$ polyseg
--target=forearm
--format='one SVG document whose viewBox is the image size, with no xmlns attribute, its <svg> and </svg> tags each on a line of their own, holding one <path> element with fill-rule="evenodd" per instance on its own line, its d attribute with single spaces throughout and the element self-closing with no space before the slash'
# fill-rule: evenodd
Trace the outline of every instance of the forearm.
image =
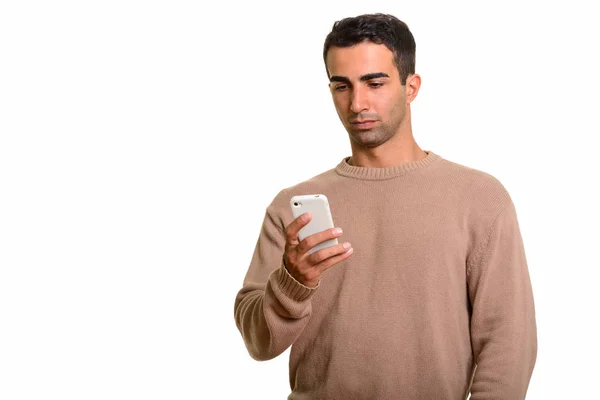
<svg viewBox="0 0 600 400">
<path fill-rule="evenodd" d="M 470 267 L 468 276 L 469 294 L 472 306 L 471 327 L 471 337 L 473 352 L 477 366 L 471 388 L 471 400 L 524 400 L 537 357 L 537 333 L 533 292 L 523 245 L 514 207 L 512 201 L 498 216 L 490 229 L 480 255 Z"/>
<path fill-rule="evenodd" d="M 264 289 L 258 285 L 246 284 L 238 294 L 235 303 L 234 311 L 236 323 L 251 356 L 258 360 L 266 360 L 274 358 L 284 351 L 300 336 L 310 317 L 312 309 L 310 298 L 318 288 L 309 288 L 299 283 L 281 266 L 271 274 Z"/>
<path fill-rule="evenodd" d="M 533 314 L 528 314 L 527 319 L 517 321 L 513 324 L 504 324 L 503 326 L 485 333 L 478 334 L 474 342 L 477 355 L 476 360 L 477 366 L 471 389 L 471 400 L 521 400 L 525 398 L 536 360 L 537 350 L 536 327 Z"/>
</svg>

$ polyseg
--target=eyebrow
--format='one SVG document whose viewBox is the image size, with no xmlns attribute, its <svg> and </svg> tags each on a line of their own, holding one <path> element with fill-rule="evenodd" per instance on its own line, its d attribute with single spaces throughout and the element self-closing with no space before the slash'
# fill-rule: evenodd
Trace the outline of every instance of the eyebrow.
<svg viewBox="0 0 600 400">
<path fill-rule="evenodd" d="M 362 82 L 367 81 L 373 79 L 387 77 L 385 78 L 389 78 L 389 75 L 385 73 L 381 72 L 377 72 L 375 73 L 369 73 L 361 76 L 359 79 Z M 349 78 L 342 76 L 331 76 L 330 78 L 330 82 L 334 82 L 334 81 L 346 83 L 350 84 L 351 83 L 349 79 Z"/>
</svg>

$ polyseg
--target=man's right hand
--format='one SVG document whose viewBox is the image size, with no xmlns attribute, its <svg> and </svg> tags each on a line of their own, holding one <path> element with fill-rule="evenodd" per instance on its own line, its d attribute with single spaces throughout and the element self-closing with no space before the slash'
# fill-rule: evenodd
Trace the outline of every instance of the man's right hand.
<svg viewBox="0 0 600 400">
<path fill-rule="evenodd" d="M 332 266 L 350 257 L 353 251 L 352 247 L 348 242 L 322 249 L 311 254 L 307 253 L 311 248 L 322 242 L 339 237 L 342 233 L 340 228 L 329 229 L 309 236 L 299 242 L 298 233 L 301 228 L 308 224 L 311 218 L 309 213 L 305 213 L 296 219 L 286 227 L 286 240 L 284 256 L 283 257 L 284 265 L 292 277 L 305 286 L 313 288 L 317 286 L 322 273 Z"/>
</svg>

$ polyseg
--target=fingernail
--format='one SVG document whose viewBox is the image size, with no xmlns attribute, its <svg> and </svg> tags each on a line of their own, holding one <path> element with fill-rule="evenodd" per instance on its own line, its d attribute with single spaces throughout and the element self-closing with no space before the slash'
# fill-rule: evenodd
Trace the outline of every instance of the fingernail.
<svg viewBox="0 0 600 400">
<path fill-rule="evenodd" d="M 302 219 L 303 221 L 307 221 L 309 217 L 309 213 L 305 213 L 302 217 Z"/>
<path fill-rule="evenodd" d="M 347 249 L 351 247 L 351 244 L 349 242 L 345 242 L 343 245 L 343 247 Z"/>
<path fill-rule="evenodd" d="M 335 234 L 340 234 L 342 233 L 342 229 L 340 228 L 335 228 L 334 231 Z"/>
</svg>

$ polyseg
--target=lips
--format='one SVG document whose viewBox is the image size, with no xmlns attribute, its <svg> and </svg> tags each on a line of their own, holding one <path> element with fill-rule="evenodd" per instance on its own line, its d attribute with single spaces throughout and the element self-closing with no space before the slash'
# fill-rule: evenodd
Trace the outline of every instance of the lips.
<svg viewBox="0 0 600 400">
<path fill-rule="evenodd" d="M 373 127 L 377 122 L 377 120 L 362 120 L 364 121 L 359 121 L 351 122 L 351 124 L 355 127 L 359 129 L 369 129 Z"/>
<path fill-rule="evenodd" d="M 370 122 L 374 122 L 377 120 L 355 120 L 350 122 L 353 124 L 361 124 Z"/>
</svg>

